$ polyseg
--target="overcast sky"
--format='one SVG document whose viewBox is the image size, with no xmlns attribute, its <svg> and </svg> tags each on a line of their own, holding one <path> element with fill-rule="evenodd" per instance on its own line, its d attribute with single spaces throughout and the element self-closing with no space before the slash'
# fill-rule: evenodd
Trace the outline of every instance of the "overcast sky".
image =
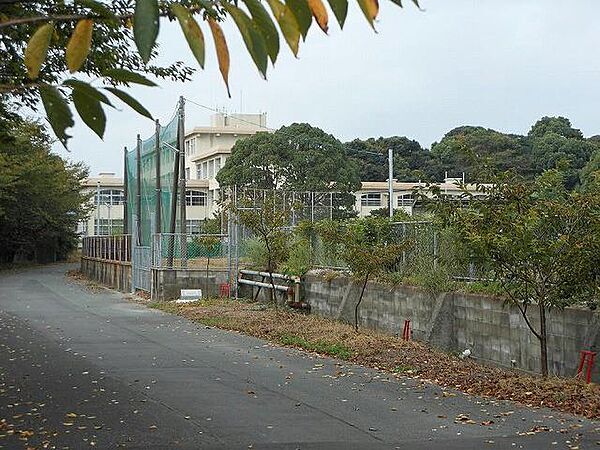
<svg viewBox="0 0 600 450">
<path fill-rule="evenodd" d="M 382 0 L 376 34 L 368 25 L 355 2 L 351 2 L 347 23 L 342 32 L 332 17 L 327 37 L 314 24 L 296 60 L 281 38 L 282 51 L 275 66 L 270 68 L 267 82 L 261 78 L 231 21 L 225 25 L 231 57 L 230 83 L 233 99 L 228 99 L 218 69 L 208 27 L 204 30 L 208 45 L 206 70 L 197 72 L 188 84 L 160 81 L 160 88 L 139 88 L 131 91 L 158 119 L 169 120 L 180 95 L 212 108 L 224 108 L 230 112 L 268 112 L 268 126 L 275 128 L 295 122 L 307 122 L 331 133 L 343 141 L 355 138 L 404 135 L 417 140 L 427 148 L 455 126 L 479 125 L 507 132 L 525 133 L 536 120 L 545 115 L 564 115 L 587 135 L 600 134 L 598 115 L 600 103 L 600 36 L 598 0 L 420 0 L 424 11 L 417 10 L 409 1 L 402 10 L 388 0 Z M 122 171 L 122 149 L 135 143 L 136 132 L 147 138 L 153 133 L 153 123 L 124 107 L 109 113 L 107 129 L 103 142 L 81 124 L 74 129 L 69 152 L 58 150 L 71 159 L 87 162 L 93 175 L 99 171 Z M 196 67 L 178 26 L 163 24 L 159 41 L 163 61 L 183 60 Z M 186 110 L 186 128 L 208 124 L 210 112 L 189 103 Z"/>
</svg>

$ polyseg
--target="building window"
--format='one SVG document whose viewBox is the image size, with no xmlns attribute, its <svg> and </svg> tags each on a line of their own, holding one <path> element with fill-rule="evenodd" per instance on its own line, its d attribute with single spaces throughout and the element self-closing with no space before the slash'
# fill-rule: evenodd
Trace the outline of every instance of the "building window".
<svg viewBox="0 0 600 450">
<path fill-rule="evenodd" d="M 186 190 L 186 206 L 206 206 L 206 200 L 207 196 L 205 192 L 196 190 Z"/>
<path fill-rule="evenodd" d="M 214 160 L 211 159 L 208 163 L 208 177 L 209 179 L 214 178 Z"/>
<path fill-rule="evenodd" d="M 202 163 L 202 172 L 201 170 L 202 175 L 201 179 L 207 179 L 208 171 L 208 164 L 206 161 Z"/>
<path fill-rule="evenodd" d="M 123 219 L 94 219 L 94 235 L 118 235 L 123 233 Z"/>
<path fill-rule="evenodd" d="M 190 219 L 186 220 L 186 230 L 188 234 L 201 234 L 202 232 L 202 225 L 203 221 L 202 220 L 194 219 Z"/>
<path fill-rule="evenodd" d="M 98 192 L 95 197 L 95 204 L 106 205 L 119 205 L 123 204 L 124 200 L 124 194 L 123 190 L 111 189 L 104 189 L 99 191 L 99 195 Z"/>
<path fill-rule="evenodd" d="M 402 194 L 398 196 L 397 205 L 398 206 L 412 206 L 414 202 L 414 199 L 413 194 Z"/>
<path fill-rule="evenodd" d="M 83 220 L 78 223 L 77 229 L 77 233 L 81 236 L 87 236 L 88 234 L 88 222 L 87 220 Z"/>
<path fill-rule="evenodd" d="M 196 140 L 195 138 L 191 138 L 185 142 L 185 146 L 186 156 L 193 155 L 195 152 L 195 146 Z"/>
<path fill-rule="evenodd" d="M 364 206 L 381 206 L 381 194 L 379 193 L 367 193 L 361 195 L 361 205 Z"/>
<path fill-rule="evenodd" d="M 196 164 L 196 178 L 198 179 L 202 179 L 201 164 Z"/>
<path fill-rule="evenodd" d="M 217 157 L 216 159 L 215 157 L 215 176 L 218 173 L 221 167 L 221 157 Z"/>
</svg>

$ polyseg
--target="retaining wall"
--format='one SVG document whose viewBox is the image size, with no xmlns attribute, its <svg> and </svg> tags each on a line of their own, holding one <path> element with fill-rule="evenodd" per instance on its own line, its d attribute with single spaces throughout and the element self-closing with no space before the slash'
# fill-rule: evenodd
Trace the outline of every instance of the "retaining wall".
<svg viewBox="0 0 600 450">
<path fill-rule="evenodd" d="M 210 269 L 208 275 L 208 284 L 206 277 L 206 271 L 202 269 L 153 269 L 154 285 L 156 287 L 155 294 L 155 299 L 161 301 L 170 300 L 179 298 L 181 289 L 201 289 L 204 297 L 214 297 L 219 296 L 219 286 L 228 281 L 228 270 L 222 270 Z"/>
<path fill-rule="evenodd" d="M 131 292 L 131 263 L 127 262 L 111 261 L 83 256 L 81 259 L 81 272 L 91 279 L 101 284 L 123 292 Z"/>
<path fill-rule="evenodd" d="M 497 297 L 459 293 L 446 293 L 433 296 L 421 289 L 407 286 L 391 286 L 373 282 L 368 284 L 360 308 L 360 325 L 366 327 L 401 335 L 405 319 L 410 319 L 414 338 L 448 351 L 460 351 L 470 349 L 473 357 L 481 361 L 536 372 L 540 370 L 539 342 L 529 329 L 518 309 Z M 549 371 L 559 376 L 573 376 L 576 372 L 581 350 L 599 351 L 600 345 L 600 315 L 591 311 L 577 308 L 568 308 L 564 310 L 551 310 L 548 315 L 548 339 Z M 354 309 L 360 293 L 360 284 L 342 276 L 329 281 L 317 274 L 308 274 L 303 284 L 305 301 L 311 305 L 311 312 L 316 314 L 354 324 Z M 536 327 L 538 323 L 537 310 L 533 309 L 531 316 Z M 597 363 L 593 373 L 593 380 L 600 381 Z"/>
</svg>

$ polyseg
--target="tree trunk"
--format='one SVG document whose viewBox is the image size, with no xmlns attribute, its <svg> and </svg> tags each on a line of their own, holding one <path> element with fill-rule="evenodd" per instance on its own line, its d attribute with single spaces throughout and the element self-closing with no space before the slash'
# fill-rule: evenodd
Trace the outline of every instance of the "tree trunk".
<svg viewBox="0 0 600 450">
<path fill-rule="evenodd" d="M 546 316 L 545 304 L 542 300 L 538 303 L 540 318 L 540 345 L 541 367 L 542 376 L 545 378 L 548 376 L 548 366 L 547 343 Z"/>
<path fill-rule="evenodd" d="M 365 277 L 360 295 L 359 299 L 355 307 L 355 331 L 358 332 L 359 307 L 362 301 L 365 289 L 368 281 L 369 276 L 368 272 Z"/>
<path fill-rule="evenodd" d="M 272 275 L 273 271 L 273 265 L 271 249 L 266 236 L 264 239 L 268 257 L 268 271 L 271 287 L 271 301 L 275 307 L 276 311 L 278 308 L 276 298 L 276 294 L 274 280 Z"/>
</svg>

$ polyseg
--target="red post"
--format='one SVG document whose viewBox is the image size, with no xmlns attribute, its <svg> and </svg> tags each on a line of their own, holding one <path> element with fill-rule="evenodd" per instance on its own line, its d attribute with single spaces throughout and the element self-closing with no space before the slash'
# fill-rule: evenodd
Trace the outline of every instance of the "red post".
<svg viewBox="0 0 600 450">
<path fill-rule="evenodd" d="M 408 319 L 404 321 L 404 327 L 402 337 L 403 340 L 410 340 L 411 336 L 410 325 L 410 319 L 409 321 Z"/>
<path fill-rule="evenodd" d="M 582 374 L 584 366 L 587 362 L 586 373 L 586 383 L 590 384 L 591 380 L 591 375 L 596 354 L 596 352 L 585 350 L 580 351 L 580 360 L 576 376 L 578 377 Z"/>
<path fill-rule="evenodd" d="M 230 287 L 228 283 L 221 283 L 220 286 L 219 294 L 221 298 L 228 298 L 230 295 Z"/>
</svg>

